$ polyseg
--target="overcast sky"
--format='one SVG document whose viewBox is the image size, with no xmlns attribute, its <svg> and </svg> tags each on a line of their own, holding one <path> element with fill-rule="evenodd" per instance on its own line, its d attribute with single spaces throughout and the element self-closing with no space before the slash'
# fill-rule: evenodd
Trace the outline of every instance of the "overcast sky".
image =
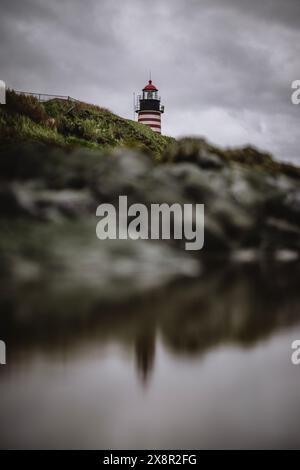
<svg viewBox="0 0 300 470">
<path fill-rule="evenodd" d="M 300 0 L 46 0 L 0 0 L 0 79 L 5 80 L 8 86 L 20 90 L 68 95 L 107 107 L 121 116 L 132 118 L 133 91 L 138 92 L 146 84 L 151 68 L 153 82 L 159 88 L 166 111 L 163 117 L 163 133 L 175 136 L 192 135 L 204 136 L 213 143 L 230 146 L 250 143 L 274 153 L 278 158 L 300 162 L 300 107 L 291 103 L 291 82 L 300 78 Z"/>
</svg>

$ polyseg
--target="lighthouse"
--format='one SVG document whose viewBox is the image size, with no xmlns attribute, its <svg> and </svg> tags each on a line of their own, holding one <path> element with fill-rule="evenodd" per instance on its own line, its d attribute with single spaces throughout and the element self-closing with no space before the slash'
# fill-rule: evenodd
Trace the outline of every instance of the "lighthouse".
<svg viewBox="0 0 300 470">
<path fill-rule="evenodd" d="M 164 106 L 161 105 L 161 99 L 158 95 L 158 90 L 151 80 L 149 80 L 147 85 L 142 89 L 142 95 L 137 95 L 137 101 L 135 111 L 138 115 L 138 122 L 148 126 L 154 131 L 161 134 L 161 114 L 164 113 Z"/>
</svg>

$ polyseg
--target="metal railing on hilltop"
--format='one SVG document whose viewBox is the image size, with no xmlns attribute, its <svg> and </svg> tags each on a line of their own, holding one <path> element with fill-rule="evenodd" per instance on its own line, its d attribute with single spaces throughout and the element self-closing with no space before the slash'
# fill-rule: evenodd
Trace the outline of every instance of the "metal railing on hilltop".
<svg viewBox="0 0 300 470">
<path fill-rule="evenodd" d="M 52 100 L 57 99 L 63 100 L 71 102 L 80 102 L 80 100 L 78 100 L 69 96 L 63 95 L 56 95 L 41 93 L 37 93 L 21 91 L 14 91 L 18 94 L 27 96 L 31 96 L 37 98 L 39 102 L 43 102 Z"/>
</svg>

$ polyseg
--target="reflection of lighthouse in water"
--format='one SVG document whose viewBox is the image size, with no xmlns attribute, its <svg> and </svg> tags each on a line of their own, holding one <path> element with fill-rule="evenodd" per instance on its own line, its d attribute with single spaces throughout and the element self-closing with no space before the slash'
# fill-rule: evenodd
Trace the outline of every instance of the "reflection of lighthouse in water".
<svg viewBox="0 0 300 470">
<path fill-rule="evenodd" d="M 164 106 L 160 104 L 161 99 L 158 95 L 158 90 L 150 79 L 148 83 L 142 91 L 142 95 L 137 96 L 137 102 L 135 110 L 138 114 L 138 122 L 146 125 L 156 132 L 161 133 L 161 114 L 164 113 Z"/>
<path fill-rule="evenodd" d="M 135 342 L 135 346 L 136 364 L 139 376 L 142 382 L 142 383 L 146 385 L 153 369 L 155 356 L 155 345 L 156 339 L 155 334 L 155 330 L 151 331 L 143 332 L 138 335 Z"/>
</svg>

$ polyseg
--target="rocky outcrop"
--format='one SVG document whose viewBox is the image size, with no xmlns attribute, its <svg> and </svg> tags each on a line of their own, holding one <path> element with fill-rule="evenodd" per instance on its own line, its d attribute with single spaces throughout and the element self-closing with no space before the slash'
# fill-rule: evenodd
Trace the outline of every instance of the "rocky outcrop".
<svg viewBox="0 0 300 470">
<path fill-rule="evenodd" d="M 266 171 L 264 161 L 267 157 L 261 154 L 262 163 L 258 165 L 259 159 L 256 155 L 254 167 L 226 159 L 200 140 L 197 148 L 193 140 L 193 145 L 187 142 L 184 147 L 181 143 L 167 153 L 162 163 L 157 163 L 149 156 L 132 150 L 124 149 L 109 153 L 79 149 L 69 152 L 41 145 L 2 150 L 0 165 L 1 176 L 0 207 L 2 218 L 34 219 L 51 223 L 59 220 L 78 219 L 85 220 L 95 215 L 96 207 L 103 202 L 116 203 L 120 195 L 127 195 L 129 203 L 139 202 L 148 205 L 152 203 L 205 203 L 205 246 L 200 254 L 223 254 L 243 249 L 252 250 L 254 256 L 285 250 L 300 251 L 300 182 L 296 170 L 292 178 L 283 171 L 271 172 Z"/>
</svg>

